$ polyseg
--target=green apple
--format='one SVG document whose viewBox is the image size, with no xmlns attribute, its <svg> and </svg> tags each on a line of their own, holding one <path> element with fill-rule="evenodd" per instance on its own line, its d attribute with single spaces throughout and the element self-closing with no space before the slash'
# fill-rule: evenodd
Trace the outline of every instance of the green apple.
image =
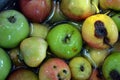
<svg viewBox="0 0 120 80">
<path fill-rule="evenodd" d="M 40 67 L 39 72 L 39 80 L 70 80 L 71 78 L 71 73 L 70 69 L 68 65 L 63 59 L 57 58 L 49 58 L 48 60 L 43 63 Z"/>
<path fill-rule="evenodd" d="M 83 22 L 82 29 L 82 36 L 84 41 L 91 47 L 99 49 L 105 49 L 110 48 L 117 42 L 118 38 L 118 31 L 117 26 L 113 20 L 108 15 L 104 14 L 95 14 L 97 15 L 93 15 L 89 17 Z"/>
<path fill-rule="evenodd" d="M 5 51 L 4 49 L 0 48 L 0 80 L 5 80 L 7 77 L 11 69 L 12 65 L 11 64 L 11 60 L 9 56 Z"/>
<path fill-rule="evenodd" d="M 92 67 L 89 61 L 85 58 L 80 56 L 81 57 L 75 57 L 70 60 L 69 65 L 71 71 L 72 79 L 73 80 L 87 80 L 90 76 L 92 72 Z"/>
<path fill-rule="evenodd" d="M 30 30 L 30 36 L 32 37 L 33 36 L 37 36 L 42 38 L 45 39 L 49 30 L 49 29 L 46 25 L 37 23 L 31 23 Z"/>
<path fill-rule="evenodd" d="M 102 9 L 110 9 L 120 11 L 120 1 L 118 0 L 99 0 L 100 6 Z"/>
<path fill-rule="evenodd" d="M 23 68 L 19 68 L 15 70 L 13 70 L 13 72 L 8 76 L 7 80 L 39 80 L 37 74 L 36 74 L 31 70 Z"/>
<path fill-rule="evenodd" d="M 103 76 L 104 76 L 106 80 L 120 80 L 120 52 L 112 52 L 105 60 L 102 67 Z"/>
<path fill-rule="evenodd" d="M 0 46 L 4 48 L 12 48 L 18 46 L 20 42 L 28 36 L 29 32 L 29 26 L 28 22 L 24 16 L 19 12 L 15 10 L 5 10 L 7 11 L 2 11 L 0 14 L 0 37 L 1 35 L 0 40 Z"/>
<path fill-rule="evenodd" d="M 23 57 L 24 62 L 30 67 L 38 67 L 46 57 L 46 53 L 48 44 L 47 43 L 43 38 L 39 37 L 30 37 L 25 39 L 21 42 L 20 46 L 20 50 Z"/>
<path fill-rule="evenodd" d="M 118 13 L 112 16 L 113 21 L 116 23 L 119 33 L 120 31 L 120 13 Z"/>
<path fill-rule="evenodd" d="M 51 52 L 57 56 L 61 58 L 68 59 L 72 58 L 73 57 L 79 53 L 81 51 L 82 47 L 82 39 L 80 31 L 73 25 L 66 23 L 63 23 L 59 24 L 55 26 L 52 28 L 51 29 L 48 33 L 47 38 L 48 45 L 50 49 Z"/>
<path fill-rule="evenodd" d="M 88 17 L 96 13 L 99 13 L 98 6 L 98 0 L 83 0 L 85 1 L 81 0 L 61 0 L 60 7 L 60 8 L 64 15 L 68 17 L 70 19 L 77 21 L 83 20 Z"/>
</svg>

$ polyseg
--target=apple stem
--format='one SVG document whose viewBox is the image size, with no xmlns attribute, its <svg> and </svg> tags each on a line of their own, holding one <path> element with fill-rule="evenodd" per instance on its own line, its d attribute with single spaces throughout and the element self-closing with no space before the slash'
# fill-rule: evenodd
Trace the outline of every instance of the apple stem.
<svg viewBox="0 0 120 80">
<path fill-rule="evenodd" d="M 92 3 L 96 9 L 96 13 L 99 13 L 100 11 L 96 4 L 93 2 Z"/>
<path fill-rule="evenodd" d="M 16 19 L 14 16 L 10 16 L 8 19 L 9 22 L 11 23 L 15 23 Z"/>
</svg>

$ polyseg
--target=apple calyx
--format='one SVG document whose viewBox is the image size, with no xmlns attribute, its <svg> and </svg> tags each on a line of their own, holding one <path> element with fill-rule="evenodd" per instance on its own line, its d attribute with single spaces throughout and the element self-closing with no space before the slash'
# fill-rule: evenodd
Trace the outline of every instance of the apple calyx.
<svg viewBox="0 0 120 80">
<path fill-rule="evenodd" d="M 71 39 L 72 34 L 67 34 L 64 39 L 63 42 L 65 43 L 69 43 L 70 41 L 70 37 Z"/>
<path fill-rule="evenodd" d="M 109 38 L 107 36 L 107 31 L 103 22 L 99 20 L 94 23 L 95 29 L 95 36 L 98 38 L 103 38 L 103 42 L 109 46 L 110 46 L 111 49 L 112 45 L 109 44 Z"/>
<path fill-rule="evenodd" d="M 11 23 L 15 23 L 16 21 L 16 20 L 15 16 L 10 16 L 9 18 L 8 16 L 8 21 Z"/>
<path fill-rule="evenodd" d="M 111 75 L 109 76 L 113 79 L 111 80 L 120 80 L 120 75 L 117 70 L 112 70 L 109 75 Z"/>
</svg>

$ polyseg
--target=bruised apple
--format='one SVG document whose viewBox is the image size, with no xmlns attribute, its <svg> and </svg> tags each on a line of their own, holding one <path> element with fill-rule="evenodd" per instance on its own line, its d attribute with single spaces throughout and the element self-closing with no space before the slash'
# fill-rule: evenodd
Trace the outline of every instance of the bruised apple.
<svg viewBox="0 0 120 80">
<path fill-rule="evenodd" d="M 20 0 L 19 5 L 20 3 L 20 9 L 25 16 L 31 21 L 36 22 L 43 22 L 46 18 L 47 20 L 47 18 L 49 15 L 51 11 L 52 7 L 52 0 Z"/>
<path fill-rule="evenodd" d="M 117 26 L 113 20 L 111 19 L 113 18 L 111 18 L 105 14 L 97 14 L 92 16 L 91 16 L 86 19 L 83 24 L 82 29 L 82 35 L 85 42 L 90 46 L 94 48 L 100 49 L 111 48 L 118 39 L 118 31 Z"/>
<path fill-rule="evenodd" d="M 49 59 L 41 65 L 40 69 L 39 70 L 39 80 L 70 80 L 71 78 L 71 74 L 70 69 L 66 62 L 65 63 L 62 59 L 58 58 L 51 58 Z"/>
</svg>

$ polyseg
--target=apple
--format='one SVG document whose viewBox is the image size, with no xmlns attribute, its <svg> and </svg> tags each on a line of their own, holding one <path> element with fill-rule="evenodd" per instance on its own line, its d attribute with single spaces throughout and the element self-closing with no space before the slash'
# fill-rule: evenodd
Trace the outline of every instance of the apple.
<svg viewBox="0 0 120 80">
<path fill-rule="evenodd" d="M 61 58 L 68 59 L 72 58 L 73 57 L 79 53 L 81 51 L 82 47 L 82 39 L 80 31 L 76 28 L 77 27 L 73 25 L 68 23 L 60 23 L 62 24 L 58 24 L 54 26 L 54 27 L 49 30 L 51 31 L 49 31 L 47 36 L 46 39 L 48 43 L 48 45 L 50 49 L 51 53 L 55 54 L 56 56 Z"/>
<path fill-rule="evenodd" d="M 0 37 L 1 35 L 0 40 L 0 46 L 4 48 L 13 48 L 18 46 L 20 42 L 28 36 L 29 32 L 29 26 L 28 22 L 24 16 L 19 12 L 15 10 L 5 10 L 7 11 L 2 11 L 0 14 Z"/>
<path fill-rule="evenodd" d="M 40 67 L 39 72 L 39 80 L 70 80 L 71 78 L 71 74 L 70 69 L 66 62 L 62 59 L 58 58 L 49 58 L 48 60 L 43 63 Z"/>
<path fill-rule="evenodd" d="M 13 66 L 13 67 L 17 68 L 18 67 L 24 66 L 23 59 L 22 59 L 19 47 L 15 47 L 17 48 L 13 48 L 8 51 L 8 53 L 12 62 Z"/>
<path fill-rule="evenodd" d="M 92 71 L 92 73 L 88 80 L 104 80 L 104 78 L 101 71 L 97 68 L 94 68 Z"/>
<path fill-rule="evenodd" d="M 69 65 L 71 72 L 72 80 L 88 80 L 88 79 L 90 76 L 92 72 L 92 67 L 89 61 L 85 58 L 81 56 L 79 57 L 75 57 L 70 60 Z"/>
<path fill-rule="evenodd" d="M 8 76 L 7 80 L 39 80 L 37 74 L 36 74 L 31 70 L 24 68 L 19 68 L 17 69 L 12 71 L 12 73 Z"/>
<path fill-rule="evenodd" d="M 105 60 L 102 66 L 102 70 L 103 76 L 104 76 L 106 80 L 120 80 L 120 52 L 111 52 L 111 53 Z"/>
<path fill-rule="evenodd" d="M 12 67 L 11 60 L 9 56 L 5 50 L 1 48 L 0 49 L 0 80 L 5 80 L 10 72 Z"/>
<path fill-rule="evenodd" d="M 82 29 L 82 35 L 83 39 L 87 44 L 88 45 L 93 48 L 102 49 L 112 48 L 113 45 L 117 42 L 118 38 L 118 31 L 117 26 L 114 21 L 113 21 L 111 17 L 110 17 L 105 14 L 95 14 L 97 15 L 93 15 L 89 17 L 83 22 Z"/>
<path fill-rule="evenodd" d="M 46 53 L 48 44 L 47 43 L 43 38 L 39 37 L 30 37 L 25 39 L 21 42 L 20 46 L 20 50 L 23 57 L 23 59 L 27 66 L 32 67 L 38 67 L 46 57 Z"/>
<path fill-rule="evenodd" d="M 35 23 L 31 23 L 30 30 L 30 37 L 37 36 L 42 38 L 45 39 L 49 30 L 48 26 L 43 24 Z"/>
<path fill-rule="evenodd" d="M 52 0 L 19 0 L 19 3 L 20 9 L 22 12 L 30 21 L 35 22 L 42 22 L 46 20 L 44 19 L 47 19 L 51 12 L 52 8 Z"/>
<path fill-rule="evenodd" d="M 120 13 L 118 13 L 112 16 L 113 21 L 116 23 L 119 33 L 120 31 Z"/>
<path fill-rule="evenodd" d="M 61 0 L 60 7 L 60 8 L 64 15 L 68 17 L 69 19 L 77 21 L 83 20 L 90 16 L 94 14 L 99 13 L 98 4 L 98 0 L 91 0 L 93 1 L 89 0 Z"/>
<path fill-rule="evenodd" d="M 88 50 L 88 54 L 92 60 L 92 61 L 89 59 L 88 59 L 92 64 L 92 66 L 96 67 L 96 68 L 101 66 L 103 64 L 104 60 L 110 52 L 109 51 L 108 49 L 97 49 L 89 47 L 87 48 Z M 91 62 L 93 61 L 94 63 Z"/>
<path fill-rule="evenodd" d="M 110 9 L 120 11 L 120 4 L 119 6 L 120 2 L 119 0 L 99 0 L 100 6 L 101 8 L 105 10 L 106 9 Z"/>
</svg>

